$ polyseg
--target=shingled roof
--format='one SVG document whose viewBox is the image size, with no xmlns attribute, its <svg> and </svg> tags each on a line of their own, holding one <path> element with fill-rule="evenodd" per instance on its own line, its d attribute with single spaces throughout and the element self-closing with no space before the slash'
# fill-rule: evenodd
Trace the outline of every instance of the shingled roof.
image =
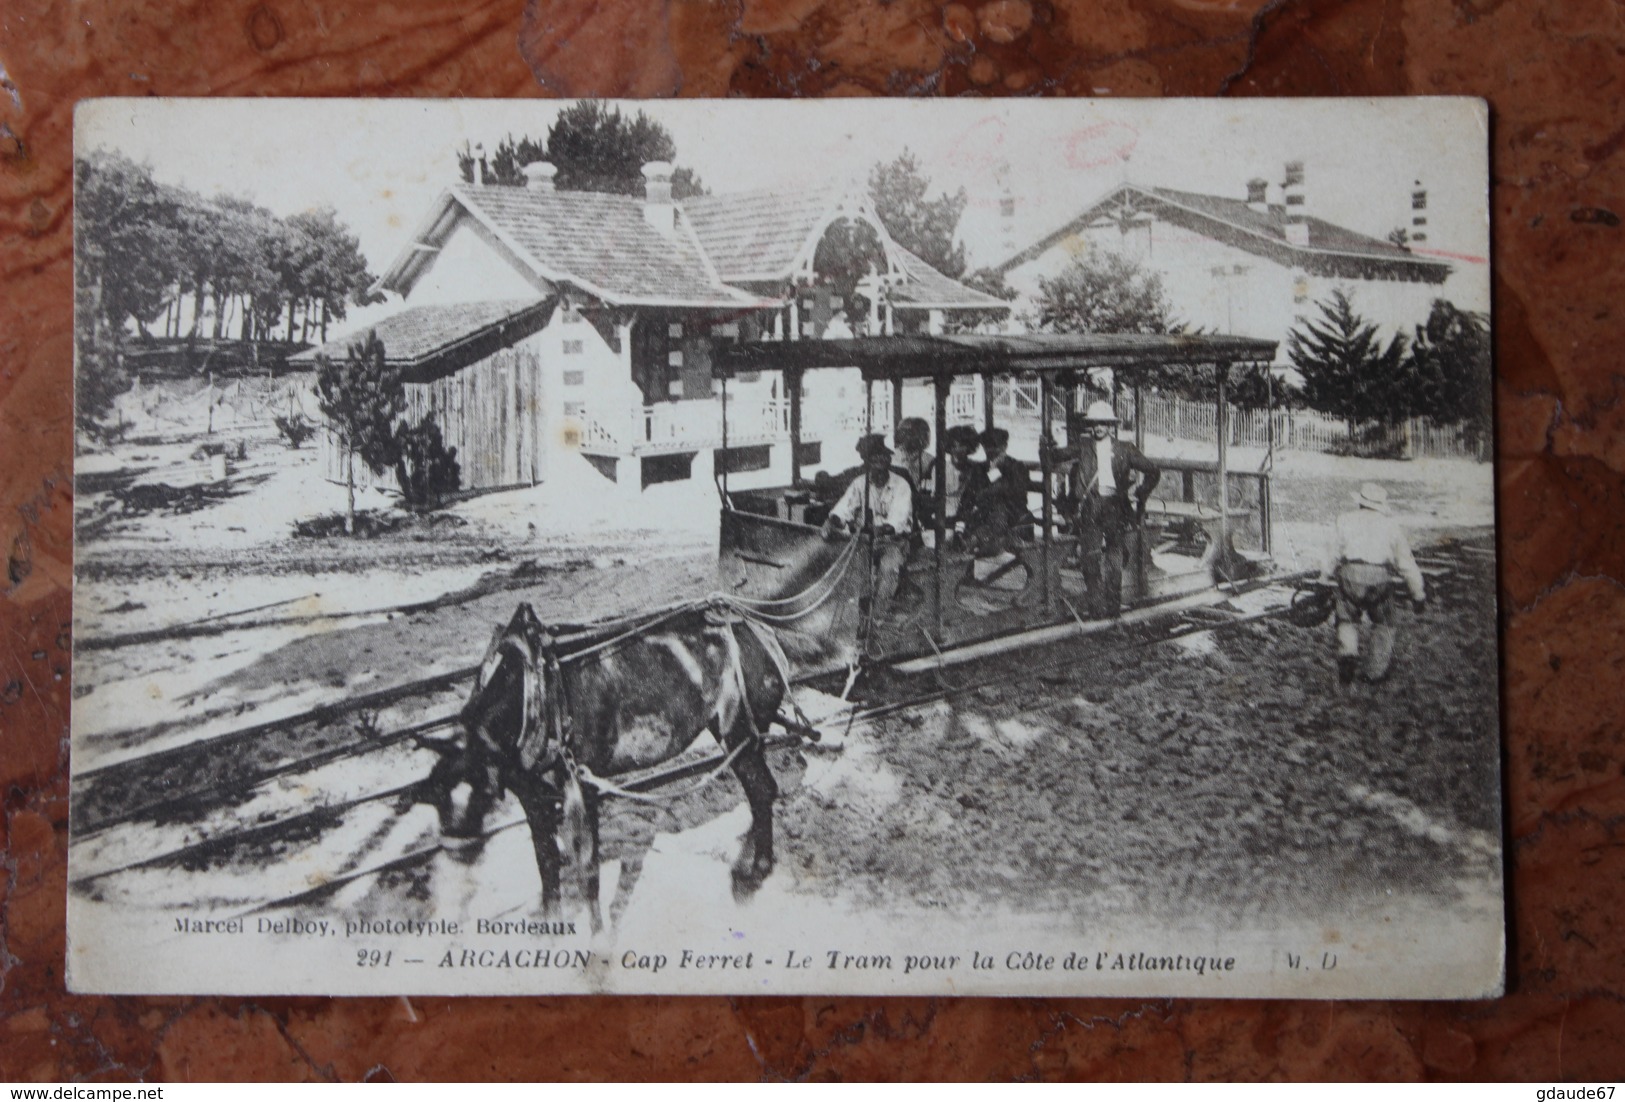
<svg viewBox="0 0 1625 1102">
<path fill-rule="evenodd" d="M 557 299 L 546 298 L 537 300 L 486 301 L 461 304 L 410 306 L 361 331 L 289 357 L 289 363 L 307 367 L 314 365 L 318 356 L 342 361 L 351 346 L 360 342 L 370 331 L 383 343 L 387 364 L 406 369 L 409 378 L 447 373 L 478 361 L 495 350 L 542 329 Z"/>
<path fill-rule="evenodd" d="M 946 276 L 911 251 L 899 247 L 902 268 L 909 281 L 892 288 L 892 300 L 898 308 L 929 309 L 1009 309 L 1009 303 Z"/>
<path fill-rule="evenodd" d="M 1286 210 L 1275 204 L 1262 211 L 1255 210 L 1244 200 L 1164 188 L 1123 183 L 1059 228 L 997 266 L 996 271 L 1004 274 L 1034 258 L 1091 224 L 1108 204 L 1127 198 L 1139 201 L 1163 219 L 1288 266 L 1298 266 L 1317 275 L 1370 275 L 1438 283 L 1450 275 L 1451 265 L 1445 261 L 1416 254 L 1390 243 L 1314 217 L 1307 217 L 1307 245 L 1293 244 L 1286 237 Z"/>
<path fill-rule="evenodd" d="M 787 279 L 808 240 L 841 199 L 841 189 L 832 185 L 796 191 L 757 190 L 723 195 L 698 196 L 681 203 L 700 242 L 723 280 L 731 282 L 766 282 Z"/>
<path fill-rule="evenodd" d="M 466 221 L 544 292 L 569 284 L 611 304 L 740 309 L 777 304 L 784 283 L 796 274 L 831 218 L 860 211 L 868 200 L 845 187 L 826 185 L 791 191 L 766 190 L 690 198 L 676 203 L 677 220 L 670 236 L 657 230 L 644 218 L 644 198 L 629 195 L 516 187 L 460 185 L 443 193 L 408 245 L 379 280 L 378 287 L 405 294 L 433 264 L 442 244 Z M 888 239 L 885 243 L 906 279 L 893 292 L 899 307 L 1005 309 L 1006 304 L 947 277 Z"/>
</svg>

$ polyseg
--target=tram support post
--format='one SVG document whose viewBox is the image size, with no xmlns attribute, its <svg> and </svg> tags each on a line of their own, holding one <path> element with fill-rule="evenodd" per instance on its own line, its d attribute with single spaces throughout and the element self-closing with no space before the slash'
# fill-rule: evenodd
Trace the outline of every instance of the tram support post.
<svg viewBox="0 0 1625 1102">
<path fill-rule="evenodd" d="M 1134 379 L 1133 389 L 1134 407 L 1134 432 L 1136 448 L 1143 453 L 1145 446 L 1145 432 L 1142 405 L 1143 388 L 1141 375 L 1137 372 Z"/>
<path fill-rule="evenodd" d="M 1039 455 L 1041 472 L 1042 534 L 1040 548 L 1041 586 L 1041 602 L 1047 614 L 1052 605 L 1051 580 L 1051 546 L 1053 535 L 1052 478 L 1052 441 L 1051 380 L 1046 373 L 1040 376 L 1041 429 Z"/>
<path fill-rule="evenodd" d="M 802 481 L 801 467 L 802 407 L 801 400 L 802 374 L 801 370 L 786 370 L 782 376 L 789 403 L 789 424 L 791 451 L 790 461 L 791 487 L 798 487 Z"/>
<path fill-rule="evenodd" d="M 1230 546 L 1228 506 L 1228 454 L 1227 381 L 1230 365 L 1226 362 L 1220 362 L 1216 366 L 1217 384 L 1216 420 L 1218 433 L 1218 454 L 1217 458 L 1218 478 L 1219 532 L 1222 550 Z"/>
<path fill-rule="evenodd" d="M 728 400 L 727 377 L 724 373 L 721 379 L 721 451 L 713 460 L 722 462 L 721 480 L 721 491 L 724 508 L 728 508 L 729 500 L 728 476 L 729 472 L 728 421 L 729 415 Z"/>
<path fill-rule="evenodd" d="M 933 617 L 936 634 L 940 639 L 943 633 L 944 614 L 943 601 L 943 560 L 946 528 L 945 519 L 947 500 L 947 450 L 944 444 L 946 432 L 946 418 L 951 382 L 947 375 L 937 375 L 934 380 L 934 430 L 937 447 L 934 478 L 937 495 L 934 523 L 933 554 L 934 558 L 933 581 Z"/>
<path fill-rule="evenodd" d="M 903 394 L 904 384 L 903 379 L 899 377 L 892 380 L 891 387 L 891 426 L 894 445 L 896 441 L 896 433 L 903 418 Z"/>
<path fill-rule="evenodd" d="M 983 413 L 983 430 L 994 428 L 994 380 L 991 374 L 983 374 L 982 379 Z"/>
</svg>

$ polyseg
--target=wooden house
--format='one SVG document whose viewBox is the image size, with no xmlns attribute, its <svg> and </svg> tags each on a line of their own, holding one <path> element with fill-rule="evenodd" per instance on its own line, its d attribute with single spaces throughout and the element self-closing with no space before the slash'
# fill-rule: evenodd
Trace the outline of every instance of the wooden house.
<svg viewBox="0 0 1625 1102">
<path fill-rule="evenodd" d="M 1007 304 L 945 276 L 893 241 L 860 190 L 835 187 L 672 198 L 670 164 L 647 164 L 643 196 L 556 190 L 553 165 L 528 165 L 525 187 L 459 185 L 442 193 L 377 285 L 405 300 L 401 312 L 375 327 L 390 360 L 404 368 L 411 416 L 434 415 L 448 444 L 458 448 L 465 490 L 538 483 L 566 453 L 577 453 L 619 486 L 636 488 L 684 478 L 710 478 L 721 463 L 742 480 L 779 478 L 789 465 L 788 406 L 778 376 L 729 383 L 729 439 L 723 448 L 720 388 L 711 373 L 714 343 L 934 331 L 1008 311 Z M 864 419 L 859 386 L 834 379 L 823 393 L 804 393 L 803 461 L 817 467 L 825 438 L 854 439 Z M 342 340 L 300 358 L 344 355 Z M 835 449 L 834 465 L 851 463 L 850 446 Z M 340 475 L 343 460 L 332 457 L 327 470 Z"/>
</svg>

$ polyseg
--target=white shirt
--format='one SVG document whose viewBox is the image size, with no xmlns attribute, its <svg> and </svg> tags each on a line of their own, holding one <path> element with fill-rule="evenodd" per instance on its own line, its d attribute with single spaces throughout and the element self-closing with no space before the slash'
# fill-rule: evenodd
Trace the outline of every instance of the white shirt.
<svg viewBox="0 0 1625 1102">
<path fill-rule="evenodd" d="M 1112 468 L 1113 446 L 1112 436 L 1108 436 L 1095 441 L 1097 478 L 1096 491 L 1103 496 L 1115 495 L 1117 488 Z"/>
<path fill-rule="evenodd" d="M 1397 571 L 1416 600 L 1423 600 L 1425 596 L 1424 578 L 1415 561 L 1402 527 L 1389 516 L 1374 510 L 1362 508 L 1339 516 L 1335 522 L 1324 568 L 1325 575 L 1332 576 L 1341 562 L 1350 561 L 1390 567 Z"/>
<path fill-rule="evenodd" d="M 869 509 L 876 525 L 890 525 L 895 533 L 906 533 L 910 527 L 912 512 L 912 496 L 907 480 L 893 472 L 884 487 L 869 483 L 867 475 L 856 478 L 848 487 L 832 510 L 831 515 L 839 518 L 849 526 L 856 526 L 865 502 L 866 486 Z"/>
</svg>

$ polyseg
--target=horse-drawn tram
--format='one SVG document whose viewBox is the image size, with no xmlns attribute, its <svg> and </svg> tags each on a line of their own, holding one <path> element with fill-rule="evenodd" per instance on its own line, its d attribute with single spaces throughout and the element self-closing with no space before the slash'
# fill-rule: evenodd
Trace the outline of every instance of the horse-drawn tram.
<svg viewBox="0 0 1625 1102">
<path fill-rule="evenodd" d="M 750 343 L 721 348 L 714 360 L 726 417 L 728 383 L 764 372 L 782 372 L 791 439 L 789 485 L 739 491 L 728 487 L 728 463 L 718 463 L 722 506 L 719 564 L 721 588 L 755 616 L 773 624 L 800 677 L 882 661 L 909 672 L 1096 629 L 1117 618 L 1148 619 L 1266 582 L 1272 574 L 1268 453 L 1258 469 L 1235 470 L 1228 454 L 1228 387 L 1233 369 L 1272 362 L 1276 342 L 1225 335 L 1034 334 L 905 336 Z M 807 375 L 844 371 L 865 396 L 857 468 L 807 477 L 804 470 L 845 449 L 839 440 L 803 441 L 801 399 Z M 1141 399 L 1150 387 L 1172 383 L 1211 395 L 1216 413 L 1212 457 L 1184 454 L 1172 443 L 1148 445 Z"/>
</svg>

